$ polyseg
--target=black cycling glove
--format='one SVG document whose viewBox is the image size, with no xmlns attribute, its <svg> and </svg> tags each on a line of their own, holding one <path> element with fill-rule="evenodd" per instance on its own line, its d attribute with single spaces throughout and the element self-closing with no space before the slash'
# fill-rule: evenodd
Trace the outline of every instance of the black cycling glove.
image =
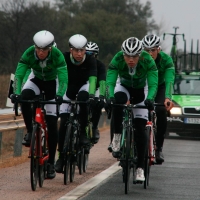
<svg viewBox="0 0 200 200">
<path fill-rule="evenodd" d="M 104 104 L 105 104 L 104 100 L 104 96 L 100 95 L 97 102 L 97 107 L 101 109 L 104 108 Z"/>
<path fill-rule="evenodd" d="M 21 95 L 13 94 L 10 95 L 11 101 L 12 103 L 16 103 L 17 102 L 21 99 Z"/>
<path fill-rule="evenodd" d="M 89 94 L 89 98 L 88 101 L 91 107 L 93 108 L 95 105 L 95 96 L 93 94 Z"/>
<path fill-rule="evenodd" d="M 145 106 L 146 104 L 147 109 L 152 110 L 154 110 L 154 102 L 152 100 L 146 99 L 144 102 Z"/>
<path fill-rule="evenodd" d="M 55 101 L 60 105 L 61 105 L 63 101 L 63 97 L 59 95 L 56 95 L 55 97 Z"/>
</svg>

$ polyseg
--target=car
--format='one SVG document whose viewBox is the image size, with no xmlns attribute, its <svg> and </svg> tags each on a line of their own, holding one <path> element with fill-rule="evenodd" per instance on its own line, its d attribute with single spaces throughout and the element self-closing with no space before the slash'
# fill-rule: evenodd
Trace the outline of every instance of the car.
<svg viewBox="0 0 200 200">
<path fill-rule="evenodd" d="M 167 118 L 168 123 L 167 126 L 166 136 L 168 136 L 170 132 L 176 133 L 180 136 L 193 137 L 200 137 L 200 72 L 182 72 L 180 73 L 175 75 L 174 89 L 172 97 L 172 100 L 174 104 L 174 106 L 170 111 L 169 115 Z"/>
</svg>

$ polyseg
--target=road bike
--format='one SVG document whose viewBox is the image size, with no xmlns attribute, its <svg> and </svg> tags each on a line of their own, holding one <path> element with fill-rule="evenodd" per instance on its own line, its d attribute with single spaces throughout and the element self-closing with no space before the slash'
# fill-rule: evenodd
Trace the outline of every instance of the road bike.
<svg viewBox="0 0 200 200">
<path fill-rule="evenodd" d="M 145 174 L 144 188 L 146 189 L 149 184 L 149 180 L 150 170 L 151 166 L 157 164 L 161 164 L 162 162 L 161 163 L 157 161 L 156 160 L 155 154 L 156 150 L 156 140 L 157 128 L 156 124 L 157 118 L 155 110 L 148 110 L 148 119 L 146 127 L 147 139 L 147 149 L 145 159 L 144 176 Z M 164 104 L 158 103 L 154 103 L 154 107 L 159 106 L 164 106 Z M 168 103 L 167 105 L 169 106 L 170 104 Z"/>
<path fill-rule="evenodd" d="M 80 176 L 83 172 L 86 172 L 87 167 L 88 163 L 89 151 L 93 144 L 92 139 L 90 144 L 86 145 L 80 145 L 79 138 L 80 140 L 80 136 L 79 109 L 79 105 L 82 104 L 88 104 L 89 103 L 81 101 L 63 100 L 63 103 L 65 103 L 69 104 L 69 109 L 70 113 L 69 118 L 66 123 L 67 128 L 66 131 L 63 150 L 64 158 L 64 171 L 63 169 L 64 177 L 64 184 L 68 184 L 68 181 L 73 182 L 74 178 L 76 164 L 78 167 L 79 172 Z M 90 118 L 92 117 L 89 114 L 88 119 L 88 125 L 86 129 L 87 137 L 92 138 L 92 130 Z"/>
<path fill-rule="evenodd" d="M 38 97 L 33 100 L 19 100 L 19 101 L 15 103 L 15 115 L 18 116 L 18 103 L 28 103 L 32 104 L 32 109 L 34 110 L 35 114 L 33 117 L 33 129 L 32 134 L 31 143 L 29 151 L 30 165 L 30 173 L 31 187 L 33 191 L 35 191 L 37 186 L 37 182 L 39 182 L 39 186 L 42 187 L 43 185 L 44 179 L 46 179 L 47 175 L 47 163 L 49 156 L 48 148 L 49 150 L 48 141 L 48 131 L 46 122 L 45 117 L 45 112 L 44 105 L 47 104 L 58 104 L 54 101 L 44 101 L 44 97 Z"/>
<path fill-rule="evenodd" d="M 137 151 L 134 132 L 134 122 L 133 109 L 136 108 L 146 108 L 146 106 L 141 106 L 130 104 L 114 104 L 113 106 L 119 107 L 123 107 L 123 114 L 122 129 L 122 133 L 120 147 L 121 155 L 119 159 L 118 160 L 120 161 L 119 164 L 122 168 L 122 172 L 123 182 L 125 185 L 125 194 L 128 194 L 130 182 L 130 179 L 131 169 L 133 169 L 133 176 L 134 176 L 136 168 L 137 162 Z"/>
<path fill-rule="evenodd" d="M 123 181 L 125 185 L 125 194 L 128 194 L 130 182 L 130 179 L 131 169 L 133 169 L 133 184 L 139 183 L 143 183 L 140 181 L 135 181 L 135 172 L 137 164 L 137 151 L 135 138 L 134 131 L 135 131 L 134 122 L 133 109 L 137 108 L 146 109 L 148 108 L 144 105 L 140 105 L 124 104 L 126 105 L 119 104 L 115 104 L 112 106 L 119 106 L 123 107 L 123 111 L 122 132 L 121 141 L 120 145 L 121 155 L 119 159 L 120 163 L 119 164 L 122 168 L 122 173 Z M 146 189 L 149 182 L 150 166 L 154 164 L 155 164 L 156 160 L 155 161 L 156 142 L 155 138 L 156 128 L 156 114 L 154 110 L 148 110 L 148 120 L 146 125 L 147 145 L 147 149 L 146 153 L 145 158 L 144 177 L 145 175 L 144 188 Z M 164 106 L 164 104 L 161 104 L 155 103 L 154 106 Z"/>
</svg>

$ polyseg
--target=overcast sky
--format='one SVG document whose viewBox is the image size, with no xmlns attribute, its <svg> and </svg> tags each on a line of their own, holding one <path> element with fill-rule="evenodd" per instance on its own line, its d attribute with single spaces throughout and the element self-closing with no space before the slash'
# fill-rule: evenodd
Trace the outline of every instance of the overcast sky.
<svg viewBox="0 0 200 200">
<path fill-rule="evenodd" d="M 174 26 L 178 26 L 180 28 L 176 32 L 181 34 L 184 33 L 187 44 L 187 50 L 190 51 L 191 45 L 191 39 L 193 39 L 193 51 L 196 53 L 197 40 L 200 39 L 200 0 L 149 0 L 151 3 L 153 13 L 153 17 L 159 25 L 160 21 L 164 21 L 164 25 L 163 27 L 166 33 L 174 33 L 174 29 L 173 28 Z M 166 40 L 164 42 L 163 39 L 163 34 L 161 37 L 162 44 L 163 43 L 166 48 L 166 52 L 169 53 L 172 43 L 172 36 L 166 36 Z M 184 48 L 184 44 L 181 36 L 178 36 L 179 41 L 177 45 L 179 49 L 180 48 L 183 49 Z M 140 0 L 141 4 L 147 2 L 147 0 Z M 199 50 L 200 52 L 200 47 Z"/>
</svg>

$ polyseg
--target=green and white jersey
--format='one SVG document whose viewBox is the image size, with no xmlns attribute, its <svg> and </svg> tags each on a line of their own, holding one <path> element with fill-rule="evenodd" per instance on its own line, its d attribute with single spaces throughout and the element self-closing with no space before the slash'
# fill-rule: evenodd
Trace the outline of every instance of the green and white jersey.
<svg viewBox="0 0 200 200">
<path fill-rule="evenodd" d="M 147 82 L 148 86 L 148 92 L 147 99 L 154 100 L 155 96 L 157 92 L 158 82 L 158 71 L 155 63 L 153 59 L 147 52 L 143 51 L 142 52 L 139 59 L 138 63 L 136 67 L 136 70 L 134 75 L 130 75 L 129 73 L 129 69 L 124 59 L 123 53 L 124 52 L 120 51 L 114 57 L 109 65 L 107 72 L 106 82 L 107 98 L 114 97 L 114 90 L 118 76 L 119 76 L 121 84 L 127 87 L 139 89 L 140 88 L 144 88 Z"/>
<path fill-rule="evenodd" d="M 165 87 L 166 89 L 165 94 L 165 98 L 167 98 L 171 99 L 172 97 L 173 88 L 175 75 L 175 69 L 172 58 L 167 54 L 161 51 L 160 52 L 157 57 L 155 61 L 157 66 L 158 72 L 158 85 L 165 83 Z"/>
<path fill-rule="evenodd" d="M 17 68 L 15 73 L 14 86 L 14 92 L 15 94 L 19 94 L 21 93 L 21 89 L 22 83 L 24 78 L 27 79 L 27 77 L 31 71 L 31 68 L 36 78 L 46 81 L 54 80 L 58 77 L 59 86 L 57 91 L 57 95 L 63 96 L 67 88 L 68 80 L 68 76 L 67 65 L 65 61 L 65 59 L 62 53 L 58 48 L 52 47 L 52 49 L 49 53 L 48 57 L 44 60 L 42 61 L 37 58 L 35 52 L 35 47 L 31 46 L 24 52 L 19 62 L 18 63 Z"/>
</svg>

